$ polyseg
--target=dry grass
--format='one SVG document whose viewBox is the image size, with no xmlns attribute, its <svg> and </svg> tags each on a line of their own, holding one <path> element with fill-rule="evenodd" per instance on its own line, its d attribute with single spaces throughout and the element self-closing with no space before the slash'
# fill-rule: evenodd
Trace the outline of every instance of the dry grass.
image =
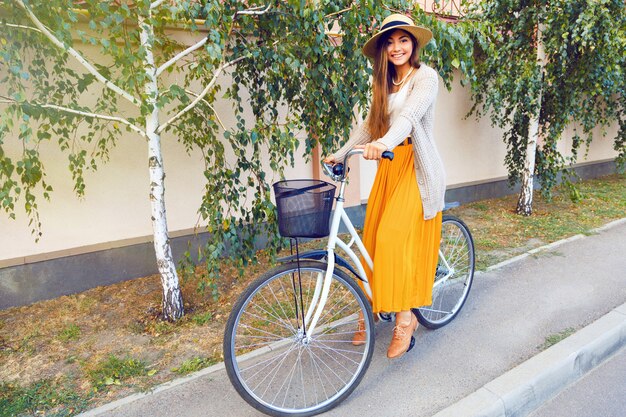
<svg viewBox="0 0 626 417">
<path fill-rule="evenodd" d="M 233 279 L 239 275 L 234 271 L 227 271 L 220 285 L 221 296 L 217 301 L 196 291 L 196 283 L 190 280 L 182 284 L 186 308 L 186 316 L 175 324 L 159 319 L 161 296 L 160 279 L 156 275 L 94 289 L 78 294 L 40 302 L 27 306 L 0 311 L 0 382 L 27 387 L 43 379 L 52 381 L 63 380 L 71 381 L 72 389 L 81 396 L 89 399 L 89 408 L 175 378 L 192 363 L 208 366 L 221 360 L 221 342 L 224 324 L 233 299 L 243 288 L 245 282 Z M 129 364 L 128 360 L 145 363 L 145 371 L 122 375 Z M 11 415 L 3 413 L 3 394 L 0 394 L 0 416 Z M 111 357 L 128 361 L 124 364 L 116 363 L 110 364 Z M 257 265 L 249 276 L 253 277 L 262 266 Z M 108 365 L 108 374 L 101 372 Z M 52 404 L 41 404 L 42 408 Z"/>
<path fill-rule="evenodd" d="M 477 268 L 482 269 L 537 247 L 578 234 L 587 234 L 590 230 L 614 220 L 626 217 L 626 175 L 614 175 L 579 183 L 578 189 L 584 199 L 577 202 L 572 202 L 567 191 L 557 188 L 550 202 L 535 192 L 532 215 L 527 217 L 516 215 L 514 211 L 517 199 L 516 194 L 503 198 L 479 201 L 450 210 L 451 214 L 457 215 L 467 223 L 473 234 L 477 255 Z"/>
<path fill-rule="evenodd" d="M 232 305 L 247 283 L 269 267 L 267 257 L 261 252 L 260 263 L 249 268 L 241 279 L 233 268 L 225 267 L 219 285 L 220 296 L 217 301 L 196 291 L 197 283 L 192 280 L 183 283 L 183 295 L 186 306 L 186 316 L 175 324 L 159 320 L 161 294 L 159 276 L 150 276 L 26 306 L 0 311 L 0 417 L 22 413 L 42 415 L 72 415 L 78 412 L 156 385 L 222 360 L 221 345 L 224 325 Z M 550 242 L 592 229 L 615 219 L 626 217 L 626 175 L 615 175 L 580 184 L 580 189 L 585 199 L 576 204 L 557 192 L 551 203 L 537 196 L 533 217 L 521 217 L 514 214 L 515 196 L 478 202 L 451 210 L 470 226 L 476 243 L 478 269 L 483 269 L 502 260 Z M 307 247 L 319 246 L 319 242 L 310 242 Z"/>
</svg>

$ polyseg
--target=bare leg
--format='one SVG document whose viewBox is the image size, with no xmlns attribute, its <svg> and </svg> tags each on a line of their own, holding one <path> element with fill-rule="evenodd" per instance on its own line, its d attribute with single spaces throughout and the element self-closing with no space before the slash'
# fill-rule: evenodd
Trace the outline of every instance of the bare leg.
<svg viewBox="0 0 626 417">
<path fill-rule="evenodd" d="M 357 326 L 357 330 L 354 334 L 352 341 L 353 346 L 359 346 L 365 344 L 366 340 L 366 336 L 365 325 L 364 317 L 362 312 L 359 312 Z"/>
</svg>

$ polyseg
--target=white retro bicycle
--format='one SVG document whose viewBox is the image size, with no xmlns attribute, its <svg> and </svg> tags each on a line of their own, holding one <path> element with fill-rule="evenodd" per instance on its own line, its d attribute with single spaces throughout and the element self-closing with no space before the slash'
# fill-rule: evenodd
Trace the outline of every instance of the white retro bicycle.
<svg viewBox="0 0 626 417">
<path fill-rule="evenodd" d="M 348 158 L 355 154 L 362 154 L 362 150 L 353 150 L 344 158 L 344 164 L 324 165 L 325 173 L 340 184 L 336 199 L 334 184 L 316 180 L 286 180 L 274 184 L 278 213 L 280 235 L 291 238 L 328 236 L 327 249 L 300 253 L 280 260 L 282 264 L 259 277 L 243 292 L 233 308 L 226 326 L 223 345 L 226 370 L 233 385 L 242 398 L 255 408 L 271 416 L 311 416 L 331 409 L 347 397 L 360 383 L 370 363 L 375 344 L 374 319 L 368 297 L 354 280 L 360 280 L 368 296 L 373 296 L 360 260 L 352 248 L 355 243 L 361 256 L 373 271 L 374 265 L 356 230 L 344 210 L 344 193 L 346 185 Z M 460 219 L 444 214 L 438 264 L 434 278 L 432 305 L 412 310 L 422 325 L 432 330 L 441 327 L 455 319 L 467 299 L 474 276 L 474 247 L 470 231 Z M 353 346 L 352 339 L 360 312 L 364 316 L 366 343 Z M 347 244 L 337 237 L 342 221 L 351 237 Z M 351 263 L 336 253 L 335 248 L 340 248 L 351 259 Z M 392 316 L 381 314 L 382 320 L 390 320 Z M 382 156 L 393 160 L 391 151 Z M 337 204 L 331 218 L 331 210 L 335 199 Z"/>
</svg>

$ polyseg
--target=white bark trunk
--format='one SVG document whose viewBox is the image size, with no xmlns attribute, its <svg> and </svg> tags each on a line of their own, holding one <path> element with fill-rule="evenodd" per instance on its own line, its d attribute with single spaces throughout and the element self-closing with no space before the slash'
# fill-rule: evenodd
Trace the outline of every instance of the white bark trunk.
<svg viewBox="0 0 626 417">
<path fill-rule="evenodd" d="M 161 150 L 160 135 L 157 131 L 159 127 L 159 111 L 156 101 L 158 94 L 158 88 L 156 70 L 152 49 L 154 37 L 154 32 L 148 20 L 141 19 L 139 23 L 141 30 L 140 40 L 145 51 L 144 66 L 148 80 L 145 90 L 151 110 L 150 114 L 146 117 L 146 133 L 148 138 L 150 185 L 150 196 L 155 253 L 158 267 L 160 273 L 163 293 L 162 308 L 164 318 L 168 320 L 176 320 L 182 317 L 184 312 L 182 295 L 174 261 L 172 256 L 168 232 L 165 203 L 164 186 L 165 175 Z"/>
<path fill-rule="evenodd" d="M 539 139 L 539 117 L 542 100 L 542 88 L 538 92 L 536 116 L 531 119 L 529 127 L 525 159 L 521 182 L 521 188 L 517 204 L 516 213 L 527 216 L 532 215 L 533 189 L 534 179 L 535 159 L 538 137 Z M 540 24 L 537 30 L 537 60 L 541 67 L 541 76 L 542 80 L 546 59 L 544 46 L 541 35 L 543 28 Z"/>
<path fill-rule="evenodd" d="M 521 188 L 517 204 L 516 213 L 527 216 L 532 215 L 533 188 L 534 178 L 535 158 L 537 143 L 538 128 L 539 126 L 538 118 L 532 120 L 529 129 L 529 136 L 526 150 L 526 154 L 521 182 Z"/>
</svg>

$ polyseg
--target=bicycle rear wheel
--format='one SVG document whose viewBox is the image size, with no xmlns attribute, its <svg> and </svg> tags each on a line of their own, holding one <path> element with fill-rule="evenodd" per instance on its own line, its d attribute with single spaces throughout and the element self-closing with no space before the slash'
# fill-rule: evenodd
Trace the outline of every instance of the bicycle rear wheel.
<svg viewBox="0 0 626 417">
<path fill-rule="evenodd" d="M 327 302 L 312 335 L 303 325 L 303 319 L 313 302 L 316 287 L 321 288 L 328 264 L 315 261 L 300 261 L 300 273 L 296 262 L 279 266 L 256 280 L 240 297 L 233 309 L 226 326 L 223 349 L 226 369 L 234 388 L 250 405 L 267 414 L 275 416 L 310 416 L 329 410 L 348 396 L 361 381 L 370 363 L 374 345 L 374 324 L 370 304 L 358 285 L 341 270 L 335 268 Z M 365 343 L 355 346 L 352 342 L 360 311 L 363 313 L 366 334 Z"/>
<path fill-rule="evenodd" d="M 437 329 L 451 322 L 457 315 L 463 306 L 468 296 L 473 281 L 475 261 L 475 256 L 473 240 L 469 230 L 463 221 L 453 216 L 445 215 L 442 220 L 442 232 L 439 255 L 439 260 L 434 279 L 432 305 L 413 310 L 420 323 L 424 326 L 431 329 Z"/>
</svg>

